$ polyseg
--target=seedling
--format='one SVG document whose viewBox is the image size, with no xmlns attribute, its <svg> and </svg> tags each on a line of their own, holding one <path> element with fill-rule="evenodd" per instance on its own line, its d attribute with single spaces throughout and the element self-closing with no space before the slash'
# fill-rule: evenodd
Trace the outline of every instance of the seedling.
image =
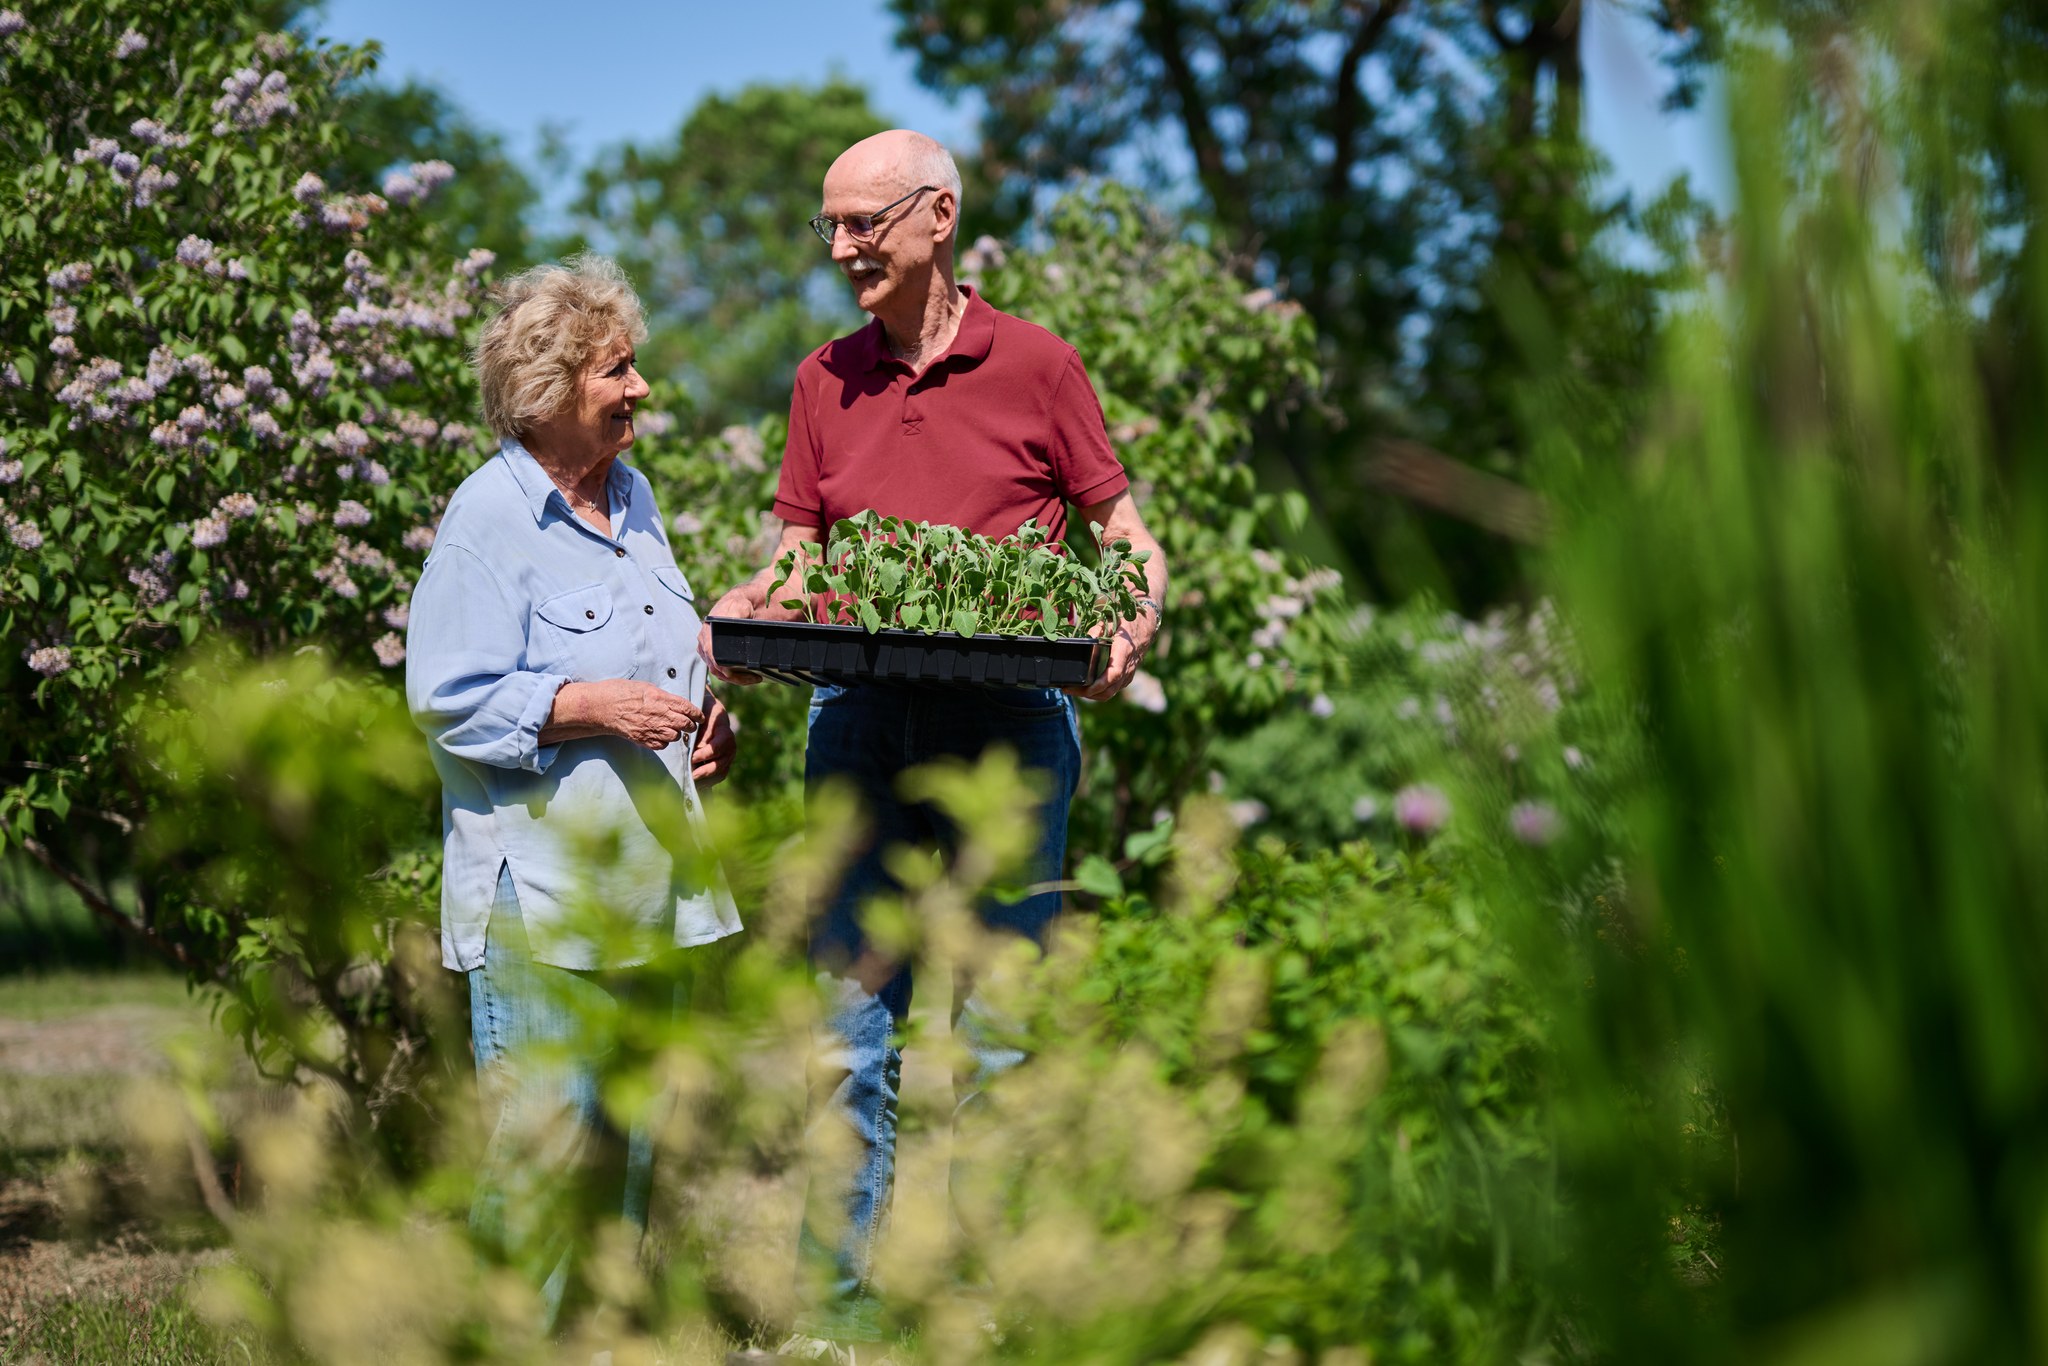
<svg viewBox="0 0 2048 1366">
<path fill-rule="evenodd" d="M 1141 568 L 1150 552 L 1134 551 L 1128 538 L 1105 539 L 1100 524 L 1090 524 L 1101 550 L 1094 566 L 1063 553 L 1045 528 L 1029 520 L 1013 535 L 996 540 L 959 527 L 884 517 L 870 510 L 836 523 L 825 546 L 807 542 L 786 554 L 776 567 L 783 584 L 801 584 L 802 594 L 781 599 L 783 607 L 801 611 L 815 624 L 859 625 L 872 634 L 891 627 L 930 634 L 1040 636 L 1049 640 L 1087 636 L 1110 623 L 1137 617 L 1137 598 L 1147 585 Z"/>
</svg>

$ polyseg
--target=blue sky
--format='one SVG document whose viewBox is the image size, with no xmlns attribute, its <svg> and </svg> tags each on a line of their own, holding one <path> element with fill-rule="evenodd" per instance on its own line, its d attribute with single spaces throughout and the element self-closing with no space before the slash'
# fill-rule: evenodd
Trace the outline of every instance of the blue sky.
<svg viewBox="0 0 2048 1366">
<path fill-rule="evenodd" d="M 516 153 L 531 161 L 543 125 L 560 126 L 579 162 L 615 141 L 665 139 L 702 96 L 759 81 L 817 80 L 837 71 L 868 86 L 880 112 L 951 143 L 967 141 L 976 117 L 971 105 L 951 106 L 915 84 L 912 59 L 892 46 L 893 21 L 879 0 L 755 0 L 750 4 L 625 0 L 586 9 L 524 0 L 329 0 L 319 30 L 330 38 L 353 43 L 375 38 L 385 47 L 381 68 L 390 77 L 419 79 L 443 88 L 480 123 L 505 134 Z M 1715 198 L 1724 200 L 1716 137 L 1709 118 L 1671 118 L 1656 108 L 1666 81 L 1651 52 L 1652 34 L 1611 0 L 1587 0 L 1588 125 L 1624 184 L 1646 195 L 1687 167 Z"/>
</svg>

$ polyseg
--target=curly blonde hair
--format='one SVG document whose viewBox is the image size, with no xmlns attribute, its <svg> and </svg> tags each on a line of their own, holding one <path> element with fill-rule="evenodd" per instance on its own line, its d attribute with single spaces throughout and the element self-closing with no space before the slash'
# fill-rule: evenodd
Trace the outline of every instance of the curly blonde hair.
<svg viewBox="0 0 2048 1366">
<path fill-rule="evenodd" d="M 486 324 L 472 356 L 480 387 L 484 421 L 498 437 L 523 437 L 534 425 L 567 407 L 579 375 L 601 351 L 623 338 L 638 346 L 648 334 L 642 306 L 622 268 L 609 257 L 587 254 L 526 269 L 496 284 L 490 294 L 498 309 Z"/>
</svg>

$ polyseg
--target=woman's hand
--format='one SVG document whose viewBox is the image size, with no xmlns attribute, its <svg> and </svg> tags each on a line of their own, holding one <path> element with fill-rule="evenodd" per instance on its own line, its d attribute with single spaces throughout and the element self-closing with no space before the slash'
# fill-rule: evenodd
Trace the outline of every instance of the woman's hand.
<svg viewBox="0 0 2048 1366">
<path fill-rule="evenodd" d="M 730 716 L 722 702 L 712 695 L 707 722 L 699 731 L 692 755 L 693 779 L 700 788 L 714 785 L 728 777 L 736 752 L 736 734 Z"/>
<path fill-rule="evenodd" d="M 542 727 L 539 738 L 542 745 L 600 734 L 615 735 L 656 752 L 704 725 L 704 714 L 688 700 L 649 683 L 620 679 L 566 684 L 557 692 L 548 722 Z"/>
</svg>

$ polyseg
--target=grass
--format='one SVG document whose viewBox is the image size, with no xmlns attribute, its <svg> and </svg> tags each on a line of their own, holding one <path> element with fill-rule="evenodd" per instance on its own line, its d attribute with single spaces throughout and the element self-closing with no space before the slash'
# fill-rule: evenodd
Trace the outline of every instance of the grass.
<svg viewBox="0 0 2048 1366">
<path fill-rule="evenodd" d="M 190 1013 L 193 1024 L 204 1022 L 205 1001 L 191 992 L 184 978 L 166 969 L 110 973 L 103 971 L 61 968 L 45 972 L 0 977 L 0 1019 L 39 1021 L 118 1007 Z"/>
<path fill-rule="evenodd" d="M 0 1366 L 101 1366 L 108 1362 L 125 1366 L 184 1366 L 188 1363 L 245 1363 L 260 1366 L 282 1360 L 252 1334 L 216 1329 L 201 1317 L 181 1292 L 153 1302 L 139 1298 L 111 1297 L 49 1303 L 12 1342 L 0 1347 Z"/>
</svg>

